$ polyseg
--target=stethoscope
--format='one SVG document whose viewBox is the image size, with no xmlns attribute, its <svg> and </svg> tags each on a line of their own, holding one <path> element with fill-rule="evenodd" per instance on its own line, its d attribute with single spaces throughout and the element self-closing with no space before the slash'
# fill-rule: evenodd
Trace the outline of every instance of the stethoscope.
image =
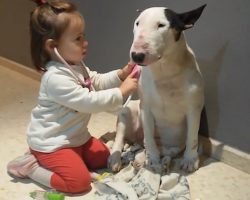
<svg viewBox="0 0 250 200">
<path fill-rule="evenodd" d="M 87 71 L 87 68 L 84 62 L 82 61 L 80 62 L 82 66 L 83 70 L 83 75 L 84 79 L 80 78 L 72 68 L 66 61 L 59 53 L 56 47 L 54 47 L 54 51 L 56 55 L 62 63 L 64 63 L 68 69 L 72 72 L 75 78 L 82 87 L 86 87 L 87 88 L 91 91 L 95 91 L 95 90 L 91 82 L 90 76 L 89 75 Z"/>
<path fill-rule="evenodd" d="M 90 76 L 89 75 L 87 71 L 85 63 L 82 61 L 80 62 L 83 68 L 83 73 L 84 79 L 81 79 L 72 68 L 66 61 L 59 53 L 56 47 L 54 47 L 54 51 L 56 55 L 62 63 L 64 63 L 69 70 L 71 71 L 75 78 L 82 87 L 86 87 L 87 88 L 91 91 L 95 91 L 95 90 L 91 82 Z M 139 79 L 141 70 L 139 66 L 140 65 L 134 65 L 132 72 L 131 72 L 135 78 Z M 130 94 L 126 101 L 123 105 L 123 107 L 127 107 L 127 106 L 131 99 L 133 94 Z"/>
</svg>

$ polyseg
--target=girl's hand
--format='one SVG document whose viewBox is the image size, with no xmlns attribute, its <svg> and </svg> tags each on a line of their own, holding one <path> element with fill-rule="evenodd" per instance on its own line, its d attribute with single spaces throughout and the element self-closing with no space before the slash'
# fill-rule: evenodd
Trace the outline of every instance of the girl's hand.
<svg viewBox="0 0 250 200">
<path fill-rule="evenodd" d="M 120 87 L 121 92 L 123 96 L 123 97 L 127 98 L 129 95 L 130 94 L 136 90 L 137 90 L 138 86 L 138 80 L 137 78 L 133 78 L 134 75 L 130 73 L 127 77 L 123 82 Z"/>
<path fill-rule="evenodd" d="M 123 67 L 123 69 L 118 70 L 118 75 L 120 79 L 120 80 L 124 81 L 132 71 L 134 66 L 136 65 L 134 64 L 129 62 L 126 66 Z"/>
</svg>

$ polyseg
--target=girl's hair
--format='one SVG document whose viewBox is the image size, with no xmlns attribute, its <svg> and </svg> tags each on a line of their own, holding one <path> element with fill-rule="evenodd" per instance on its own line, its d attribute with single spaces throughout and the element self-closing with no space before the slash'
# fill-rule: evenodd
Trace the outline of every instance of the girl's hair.
<svg viewBox="0 0 250 200">
<path fill-rule="evenodd" d="M 30 21 L 30 25 L 31 47 L 31 55 L 33 63 L 37 70 L 46 71 L 45 65 L 50 59 L 49 55 L 45 49 L 45 43 L 47 39 L 51 39 L 58 40 L 62 34 L 67 27 L 70 21 L 70 17 L 65 17 L 59 20 L 57 18 L 60 13 L 72 13 L 77 11 L 76 6 L 71 3 L 64 0 L 53 0 L 49 1 L 43 0 L 33 0 L 38 6 L 31 12 Z"/>
</svg>

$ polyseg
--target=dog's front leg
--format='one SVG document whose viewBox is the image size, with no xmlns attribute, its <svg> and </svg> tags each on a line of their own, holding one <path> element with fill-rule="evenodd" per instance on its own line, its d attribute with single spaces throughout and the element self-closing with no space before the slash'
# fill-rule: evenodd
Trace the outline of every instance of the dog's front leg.
<svg viewBox="0 0 250 200">
<path fill-rule="evenodd" d="M 187 130 L 186 147 L 183 159 L 181 163 L 181 168 L 185 170 L 186 171 L 191 172 L 197 170 L 199 166 L 198 147 L 198 132 L 200 121 L 200 115 L 201 111 L 198 109 L 194 109 L 196 110 L 190 110 L 187 114 Z"/>
<path fill-rule="evenodd" d="M 118 117 L 116 131 L 117 131 L 114 143 L 111 151 L 111 155 L 109 156 L 108 163 L 108 168 L 110 168 L 113 172 L 117 172 L 121 169 L 122 165 L 121 158 L 121 153 L 124 146 L 124 139 L 127 131 L 127 127 L 125 126 L 129 126 L 128 121 L 129 123 L 128 117 L 129 117 L 127 112 L 123 112 L 118 115 Z"/>
<path fill-rule="evenodd" d="M 154 136 L 154 132 L 155 130 L 154 125 L 154 120 L 153 116 L 151 112 L 148 108 L 143 108 L 141 111 L 142 122 L 144 134 L 144 144 L 146 151 L 146 164 L 147 166 L 155 171 L 159 171 L 161 170 L 160 159 L 160 154 L 155 141 Z"/>
</svg>

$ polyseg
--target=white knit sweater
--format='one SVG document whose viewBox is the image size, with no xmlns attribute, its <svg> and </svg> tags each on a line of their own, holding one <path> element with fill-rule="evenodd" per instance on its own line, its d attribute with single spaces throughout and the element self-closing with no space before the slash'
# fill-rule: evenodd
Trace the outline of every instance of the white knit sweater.
<svg viewBox="0 0 250 200">
<path fill-rule="evenodd" d="M 120 89 L 118 87 L 121 83 L 116 70 L 103 74 L 99 74 L 96 72 L 92 72 L 87 68 L 94 87 L 96 91 L 90 91 L 78 84 L 71 71 L 64 65 L 51 60 L 46 66 L 48 70 L 42 77 L 37 106 L 32 110 L 31 119 L 27 132 L 27 142 L 31 149 L 42 152 L 52 152 L 58 149 L 68 147 L 74 147 L 79 146 L 87 142 L 90 137 L 90 134 L 87 128 L 91 113 L 106 111 L 117 111 L 122 107 L 123 99 Z M 82 74 L 82 66 L 72 66 L 74 70 L 78 75 Z"/>
</svg>

